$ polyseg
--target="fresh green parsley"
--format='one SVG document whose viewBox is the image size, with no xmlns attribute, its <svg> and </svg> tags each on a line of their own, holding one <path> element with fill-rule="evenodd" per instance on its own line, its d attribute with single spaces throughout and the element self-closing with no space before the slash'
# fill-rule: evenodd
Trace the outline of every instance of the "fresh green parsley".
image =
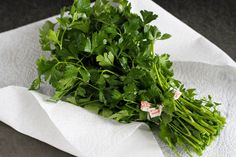
<svg viewBox="0 0 236 157">
<path fill-rule="evenodd" d="M 36 63 L 38 71 L 38 77 L 32 83 L 31 89 L 36 89 L 40 88 L 40 84 L 46 81 L 56 90 L 51 99 L 55 101 L 64 100 L 84 108 L 102 116 L 117 120 L 122 123 L 137 122 L 146 122 L 150 127 L 157 126 L 159 129 L 159 137 L 179 156 L 180 156 L 176 148 L 182 146 L 191 157 L 193 151 L 199 155 L 202 155 L 203 150 L 218 136 L 225 123 L 225 118 L 221 116 L 220 112 L 216 110 L 217 103 L 213 102 L 211 97 L 199 99 L 195 98 L 195 89 L 186 89 L 182 83 L 173 77 L 172 63 L 169 59 L 169 54 L 157 55 L 154 52 L 154 41 L 168 39 L 170 35 L 161 33 L 157 27 L 149 24 L 158 17 L 152 12 L 144 10 L 140 12 L 141 16 L 131 12 L 131 4 L 126 0 L 114 0 L 111 2 L 107 0 L 97 0 L 92 7 L 89 0 L 75 0 L 72 6 L 62 8 L 60 16 L 55 24 L 48 20 L 40 30 L 40 42 L 43 50 L 50 52 L 50 57 L 40 57 Z M 163 106 L 162 115 L 151 118 L 148 112 L 141 110 L 141 101 L 147 102 L 155 112 L 160 113 Z M 178 89 L 182 94 L 176 101 L 174 98 L 174 93 L 172 89 Z"/>
</svg>

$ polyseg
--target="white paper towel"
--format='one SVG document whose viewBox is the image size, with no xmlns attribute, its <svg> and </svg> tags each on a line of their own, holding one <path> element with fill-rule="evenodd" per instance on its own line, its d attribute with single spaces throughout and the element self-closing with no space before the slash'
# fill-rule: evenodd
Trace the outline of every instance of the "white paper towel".
<svg viewBox="0 0 236 157">
<path fill-rule="evenodd" d="M 141 157 L 147 155 L 151 157 L 163 156 L 161 151 L 155 139 L 148 126 L 142 123 L 138 123 L 122 124 L 103 118 L 84 109 L 68 103 L 60 101 L 57 103 L 46 101 L 49 97 L 38 93 L 34 91 L 28 91 L 26 88 L 13 86 L 11 86 L 0 89 L 0 120 L 14 128 L 18 131 L 40 140 L 79 157 L 114 157 L 125 156 L 130 157 L 134 156 Z"/>
<path fill-rule="evenodd" d="M 30 93 L 26 89 L 17 87 L 8 87 L 0 90 L 0 120 L 11 126 L 17 130 L 25 134 L 45 142 L 72 154 L 82 157 L 91 157 L 96 156 L 103 157 L 118 157 L 122 156 L 127 157 L 140 156 L 162 156 L 158 145 L 154 140 L 152 134 L 146 126 L 138 123 L 133 123 L 128 125 L 124 125 L 105 120 L 82 109 L 62 102 L 61 101 L 58 105 L 42 101 L 45 97 L 34 92 Z M 236 152 L 234 148 L 236 141 L 236 117 L 234 113 L 236 100 L 236 63 L 221 50 L 199 34 L 190 28 L 150 0 L 139 1 L 132 1 L 133 10 L 136 12 L 143 9 L 151 10 L 160 16 L 153 24 L 157 24 L 162 32 L 166 32 L 171 34 L 173 38 L 163 41 L 158 41 L 155 48 L 157 53 L 167 53 L 171 54 L 171 58 L 174 62 L 175 77 L 185 83 L 187 87 L 196 87 L 200 95 L 212 94 L 215 100 L 224 104 L 219 108 L 227 118 L 227 124 L 221 135 L 203 154 L 204 157 L 233 157 Z M 37 72 L 34 64 L 37 58 L 45 52 L 41 52 L 39 43 L 38 32 L 44 21 L 40 21 L 11 31 L 0 33 L 0 87 L 4 87 L 10 85 L 15 85 L 27 87 L 36 76 Z M 168 147 L 158 140 L 165 157 L 174 156 L 168 148 Z M 51 89 L 46 86 L 40 91 L 45 94 L 49 94 Z M 84 143 L 91 144 L 91 147 L 87 147 Z M 101 127 L 106 132 L 101 134 Z M 187 156 L 183 151 L 181 156 Z M 117 147 L 110 147 L 117 144 Z M 83 120 L 88 123 L 81 122 Z M 54 21 L 54 18 L 49 19 Z"/>
</svg>

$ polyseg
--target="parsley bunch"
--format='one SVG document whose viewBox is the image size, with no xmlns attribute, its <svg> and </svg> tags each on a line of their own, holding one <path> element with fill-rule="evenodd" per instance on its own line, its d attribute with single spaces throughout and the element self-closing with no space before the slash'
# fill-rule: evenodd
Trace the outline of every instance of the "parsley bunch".
<svg viewBox="0 0 236 157">
<path fill-rule="evenodd" d="M 208 146 L 219 133 L 225 124 L 225 120 L 216 109 L 217 103 L 213 102 L 211 97 L 199 99 L 195 98 L 195 89 L 185 89 L 181 82 L 173 78 L 172 62 L 169 59 L 169 54 L 157 55 L 154 52 L 154 42 L 157 40 L 163 40 L 169 38 L 170 34 L 162 34 L 156 26 L 150 25 L 150 22 L 156 19 L 157 15 L 145 10 L 141 11 L 141 16 L 131 12 L 131 4 L 126 0 L 97 0 L 91 8 L 89 0 L 75 0 L 72 6 L 63 8 L 55 24 L 48 20 L 40 30 L 40 41 L 43 51 L 50 51 L 50 57 L 41 56 L 37 61 L 38 78 L 33 81 L 31 89 L 38 89 L 45 80 L 56 90 L 51 99 L 55 101 L 62 100 L 67 101 L 103 116 L 122 122 L 127 123 L 135 121 L 147 123 L 150 127 L 157 126 L 159 129 L 159 137 L 179 156 L 176 147 L 183 147 L 191 157 L 191 149 L 200 156 L 207 145 Z M 155 110 L 158 116 L 151 116 L 151 111 L 140 108 L 143 102 L 147 107 Z M 183 95 L 175 99 L 176 90 Z"/>
</svg>

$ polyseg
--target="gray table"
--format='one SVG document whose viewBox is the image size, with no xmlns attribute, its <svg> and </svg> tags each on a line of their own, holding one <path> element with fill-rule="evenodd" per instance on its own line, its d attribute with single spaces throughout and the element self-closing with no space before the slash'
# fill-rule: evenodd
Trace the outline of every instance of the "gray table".
<svg viewBox="0 0 236 157">
<path fill-rule="evenodd" d="M 154 0 L 160 5 L 171 13 L 203 35 L 222 49 L 227 53 L 236 61 L 236 0 L 207 0 L 209 1 L 201 0 Z M 12 29 L 32 22 L 52 16 L 57 14 L 62 6 L 71 4 L 73 0 L 30 0 L 18 0 L 16 1 L 0 0 L 0 17 L 1 21 L 0 28 L 0 32 Z M 39 141 L 19 133 L 2 123 L 0 123 L 0 157 L 72 157 L 70 155 Z"/>
</svg>

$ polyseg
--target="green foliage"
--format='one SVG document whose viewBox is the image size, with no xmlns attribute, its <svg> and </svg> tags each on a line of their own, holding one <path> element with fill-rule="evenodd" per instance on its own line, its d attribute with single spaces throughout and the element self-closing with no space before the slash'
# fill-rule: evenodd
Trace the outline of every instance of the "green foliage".
<svg viewBox="0 0 236 157">
<path fill-rule="evenodd" d="M 51 23 L 53 22 L 47 21 L 40 30 L 40 41 L 42 49 L 42 50 L 46 51 L 51 50 L 50 44 L 49 33 L 51 31 L 54 29 L 54 25 L 56 24 Z"/>
<path fill-rule="evenodd" d="M 118 121 L 123 121 L 130 116 L 129 112 L 126 110 L 122 110 L 116 113 L 111 116 L 109 117 Z"/>
<path fill-rule="evenodd" d="M 156 26 L 149 24 L 158 17 L 152 12 L 144 10 L 140 12 L 141 16 L 131 12 L 131 4 L 126 0 L 113 0 L 112 4 L 107 0 L 97 0 L 92 7 L 89 0 L 75 0 L 71 7 L 64 7 L 61 11 L 61 16 L 57 18 L 57 23 L 46 22 L 40 30 L 40 41 L 42 49 L 50 52 L 50 57 L 40 57 L 36 63 L 38 71 L 38 77 L 32 82 L 31 89 L 39 89 L 42 82 L 48 81 L 55 90 L 54 96 L 50 99 L 54 101 L 63 100 L 75 104 L 97 114 L 125 123 L 136 121 L 144 122 L 150 125 L 159 125 L 160 131 L 159 135 L 161 139 L 169 145 L 178 156 L 176 147 L 181 146 L 191 155 L 189 149 L 194 151 L 200 155 L 207 145 L 211 143 L 220 132 L 225 124 L 225 120 L 215 108 L 220 104 L 213 102 L 211 97 L 199 99 L 195 98 L 195 89 L 185 89 L 181 82 L 173 78 L 172 62 L 169 59 L 169 54 L 155 55 L 154 50 L 154 42 L 157 40 L 163 40 L 172 37 L 167 33 L 162 34 Z M 151 119 L 147 112 L 143 112 L 140 108 L 140 101 L 148 101 L 155 108 L 163 107 L 162 115 Z M 182 96 L 176 100 L 173 99 L 174 94 L 172 89 L 178 89 L 182 92 Z"/>
<path fill-rule="evenodd" d="M 154 20 L 159 16 L 157 15 L 156 15 L 152 12 L 146 10 L 142 10 L 141 13 L 144 23 L 145 24 L 147 24 Z"/>
<path fill-rule="evenodd" d="M 104 53 L 103 57 L 102 55 L 98 55 L 96 58 L 96 61 L 99 62 L 100 67 L 101 66 L 105 66 L 103 67 L 108 66 L 113 66 L 114 59 L 114 55 L 110 52 L 108 53 Z"/>
</svg>

